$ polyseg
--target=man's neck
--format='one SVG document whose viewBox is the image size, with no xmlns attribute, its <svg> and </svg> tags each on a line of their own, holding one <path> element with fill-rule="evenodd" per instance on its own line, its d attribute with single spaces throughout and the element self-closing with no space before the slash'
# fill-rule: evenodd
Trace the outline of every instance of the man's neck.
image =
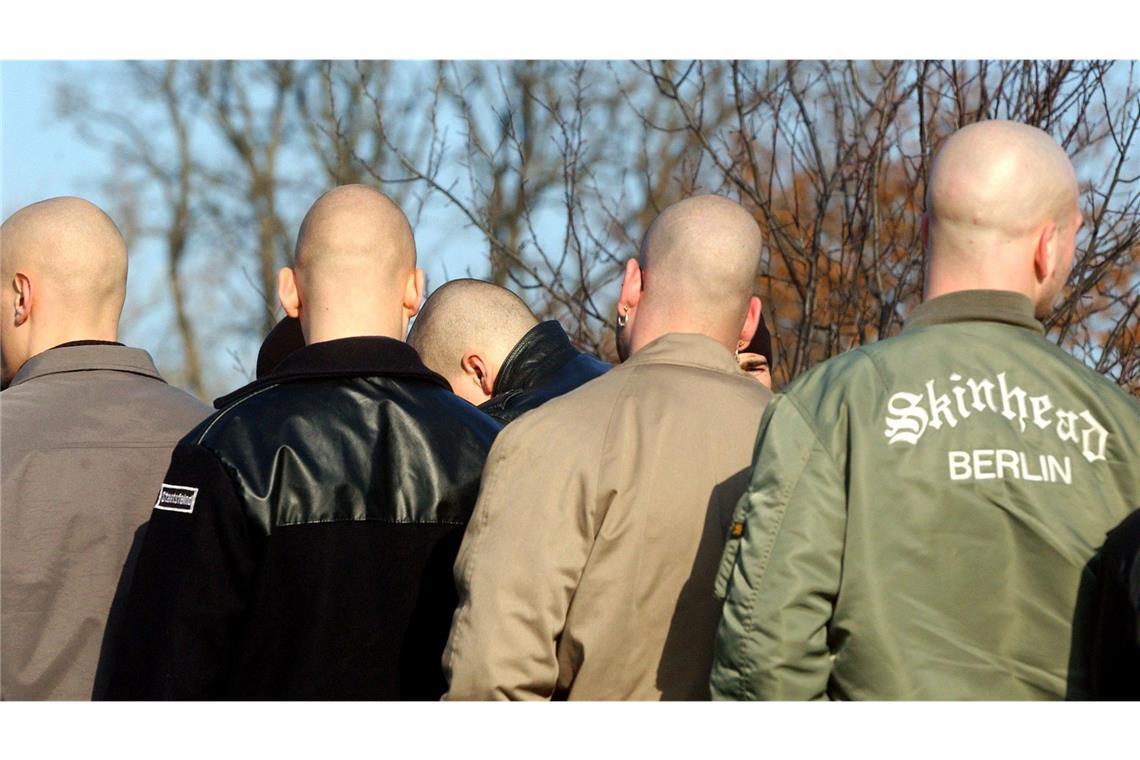
<svg viewBox="0 0 1140 760">
<path fill-rule="evenodd" d="M 968 281 L 956 280 L 948 278 L 928 278 L 924 286 L 923 301 L 929 301 L 935 298 L 959 292 L 981 290 L 1005 291 L 1021 294 L 1034 301 L 1036 294 L 1021 288 L 1014 287 L 1005 279 L 989 278 L 979 278 Z"/>
<path fill-rule="evenodd" d="M 30 348 L 30 355 L 34 356 L 45 351 L 65 345 L 79 343 L 107 343 L 111 344 L 118 343 L 117 329 L 99 329 L 57 331 L 49 331 L 34 335 Z"/>
<path fill-rule="evenodd" d="M 378 322 L 366 324 L 338 323 L 325 323 L 315 320 L 308 323 L 302 318 L 302 327 L 306 344 L 325 342 L 346 338 L 361 337 L 386 337 L 398 340 L 403 340 L 403 336 L 399 331 L 398 325 L 387 323 Z"/>
<path fill-rule="evenodd" d="M 736 349 L 736 337 L 725 339 L 717 334 L 706 325 L 697 324 L 680 320 L 655 320 L 646 325 L 638 324 L 639 329 L 631 336 L 630 349 L 631 356 L 645 346 L 657 339 L 667 334 L 676 333 L 697 334 L 706 336 L 724 346 L 730 353 L 734 353 Z"/>
</svg>

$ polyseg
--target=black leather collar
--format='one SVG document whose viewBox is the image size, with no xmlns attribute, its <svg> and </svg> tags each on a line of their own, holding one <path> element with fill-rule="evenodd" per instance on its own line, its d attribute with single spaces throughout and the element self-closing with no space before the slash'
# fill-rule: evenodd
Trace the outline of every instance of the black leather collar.
<svg viewBox="0 0 1140 760">
<path fill-rule="evenodd" d="M 492 395 L 496 396 L 516 390 L 526 390 L 537 384 L 541 379 L 573 358 L 578 352 L 573 346 L 559 322 L 555 320 L 547 320 L 533 327 L 524 335 L 506 357 L 495 382 Z"/>
<path fill-rule="evenodd" d="M 311 344 L 297 350 L 288 356 L 269 374 L 213 401 L 215 408 L 220 409 L 262 388 L 286 382 L 320 378 L 377 376 L 421 380 L 434 383 L 450 390 L 450 385 L 444 378 L 428 369 L 422 362 L 414 349 L 405 343 L 388 337 L 376 336 L 346 338 Z"/>
</svg>

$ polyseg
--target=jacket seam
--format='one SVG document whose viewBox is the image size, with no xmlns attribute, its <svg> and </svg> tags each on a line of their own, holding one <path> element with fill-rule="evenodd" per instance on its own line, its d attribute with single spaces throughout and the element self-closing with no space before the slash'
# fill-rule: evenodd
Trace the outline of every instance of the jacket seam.
<svg viewBox="0 0 1140 760">
<path fill-rule="evenodd" d="M 171 448 L 172 444 L 171 438 L 150 442 L 122 442 L 110 443 L 106 441 L 79 443 L 69 443 L 53 445 L 44 445 L 21 447 L 21 451 L 27 452 L 36 451 L 50 451 L 95 448 L 110 451 L 121 449 L 142 449 Z"/>
<path fill-rule="evenodd" d="M 818 431 L 798 398 L 793 393 L 783 394 L 791 401 L 804 424 L 811 432 L 816 441 L 828 456 L 838 474 L 843 475 L 843 470 L 834 454 L 821 438 Z M 852 351 L 861 359 L 869 363 L 874 371 L 880 385 L 885 387 L 886 382 L 873 358 L 865 352 L 864 347 L 858 347 Z"/>
<path fill-rule="evenodd" d="M 319 518 L 289 522 L 276 522 L 272 524 L 274 528 L 320 524 L 345 523 L 372 522 L 395 525 L 427 526 L 462 526 L 468 523 L 463 521 L 441 520 L 423 521 L 369 517 L 356 517 L 346 518 L 334 517 L 332 518 Z"/>
<path fill-rule="evenodd" d="M 795 409 L 797 414 L 803 422 L 805 426 L 811 433 L 816 443 L 825 453 L 838 474 L 842 475 L 842 471 L 837 460 L 830 450 L 823 442 L 816 428 L 809 420 L 805 410 L 796 398 L 789 396 L 787 397 Z"/>
<path fill-rule="evenodd" d="M 198 437 L 194 443 L 197 445 L 202 445 L 205 438 L 217 423 L 230 412 L 240 406 L 245 402 L 262 393 L 278 386 L 278 384 L 274 384 L 258 390 L 238 400 L 229 406 L 219 412 Z"/>
<path fill-rule="evenodd" d="M 71 374 L 81 372 L 99 371 L 120 372 L 148 378 L 167 384 L 164 378 L 154 372 L 131 366 L 94 366 L 51 369 L 34 373 L 11 384 L 11 387 L 17 387 L 23 384 L 40 378 L 63 374 Z"/>
<path fill-rule="evenodd" d="M 709 364 L 679 361 L 674 359 L 646 359 L 648 360 L 633 363 L 630 368 L 634 370 L 654 366 L 674 366 L 704 370 L 732 377 L 735 377 L 740 374 L 738 368 L 733 368 L 714 366 Z"/>
</svg>

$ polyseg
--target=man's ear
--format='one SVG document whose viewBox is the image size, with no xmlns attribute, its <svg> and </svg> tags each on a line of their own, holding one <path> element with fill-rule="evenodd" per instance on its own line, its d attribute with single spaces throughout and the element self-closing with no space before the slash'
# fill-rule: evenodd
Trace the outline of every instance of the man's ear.
<svg viewBox="0 0 1140 760">
<path fill-rule="evenodd" d="M 301 304 L 301 298 L 297 285 L 295 271 L 290 267 L 284 267 L 279 270 L 278 279 L 278 293 L 280 302 L 287 315 L 294 318 L 298 317 Z"/>
<path fill-rule="evenodd" d="M 618 300 L 617 307 L 619 317 L 628 317 L 637 307 L 643 291 L 643 274 L 637 259 L 631 258 L 626 261 L 621 289 Z"/>
<path fill-rule="evenodd" d="M 753 338 L 758 328 L 762 310 L 762 302 L 756 295 L 750 298 L 748 309 L 738 339 L 738 345 L 747 346 Z"/>
<path fill-rule="evenodd" d="M 405 319 L 409 320 L 417 314 L 421 305 L 425 288 L 425 274 L 423 270 L 417 267 L 409 275 L 405 283 L 402 304 L 404 311 Z"/>
<path fill-rule="evenodd" d="M 17 272 L 12 281 L 12 287 L 15 292 L 14 305 L 14 311 L 11 316 L 14 326 L 19 327 L 26 323 L 31 314 L 33 303 L 33 289 L 31 281 L 23 272 Z"/>
<path fill-rule="evenodd" d="M 1055 222 L 1050 222 L 1043 227 L 1034 252 L 1034 273 L 1038 284 L 1045 282 L 1051 278 L 1057 266 L 1057 245 L 1058 231 Z"/>
<path fill-rule="evenodd" d="M 495 377 L 489 364 L 482 356 L 476 353 L 466 353 L 461 360 L 461 367 L 470 380 L 474 381 L 488 398 L 493 395 Z"/>
</svg>

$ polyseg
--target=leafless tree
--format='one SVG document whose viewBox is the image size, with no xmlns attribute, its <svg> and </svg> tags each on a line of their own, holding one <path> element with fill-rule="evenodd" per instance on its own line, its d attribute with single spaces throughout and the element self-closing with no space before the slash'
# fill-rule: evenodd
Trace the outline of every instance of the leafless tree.
<svg viewBox="0 0 1140 760">
<path fill-rule="evenodd" d="M 182 381 L 198 396 L 205 395 L 202 355 L 188 305 L 189 296 L 183 266 L 192 235 L 191 208 L 198 178 L 190 148 L 193 121 L 202 104 L 183 64 L 171 61 L 152 64 L 133 62 L 126 65 L 126 75 L 133 89 L 156 104 L 154 124 L 144 123 L 126 113 L 90 99 L 82 89 L 65 85 L 58 94 L 58 109 L 75 121 L 84 137 L 109 151 L 125 172 L 114 174 L 115 197 L 120 199 L 119 208 L 111 210 L 131 237 L 150 236 L 161 240 L 165 248 L 165 267 L 173 304 L 175 325 L 183 350 Z M 162 213 L 144 215 L 142 195 L 148 191 L 159 194 Z"/>
<path fill-rule="evenodd" d="M 1052 133 L 1072 156 L 1083 180 L 1087 223 L 1062 304 L 1046 324 L 1056 340 L 1134 392 L 1140 390 L 1136 353 L 1140 283 L 1137 258 L 1140 153 L 1133 138 L 1140 122 L 1135 64 L 1060 61 L 898 62 L 731 62 L 726 69 L 697 63 L 676 74 L 657 61 L 636 65 L 699 143 L 719 178 L 708 178 L 709 185 L 736 194 L 756 212 L 772 252 L 760 286 L 775 310 L 781 358 L 777 374 L 782 381 L 851 346 L 895 334 L 919 299 L 925 262 L 919 234 L 928 161 L 942 139 L 960 126 L 980 119 L 1003 118 L 1034 124 Z M 704 115 L 728 100 L 737 112 L 733 123 L 710 125 Z"/>
<path fill-rule="evenodd" d="M 485 267 L 473 273 L 516 289 L 542 315 L 562 320 L 578 344 L 613 359 L 613 309 L 622 263 L 635 252 L 647 225 L 665 205 L 695 192 L 720 192 L 738 199 L 755 214 L 767 240 L 758 290 L 774 314 L 779 383 L 850 347 L 896 334 L 920 299 L 925 260 L 920 235 L 928 163 L 943 139 L 961 125 L 985 118 L 1009 118 L 1041 126 L 1062 142 L 1079 170 L 1086 224 L 1062 303 L 1046 324 L 1057 342 L 1134 393 L 1140 393 L 1140 179 L 1140 80 L 1135 63 L 1102 61 L 789 61 L 226 62 L 126 64 L 120 76 L 148 118 L 119 114 L 71 87 L 60 98 L 83 134 L 115 156 L 126 218 L 141 237 L 161 238 L 188 383 L 201 395 L 221 357 L 204 347 L 189 304 L 202 302 L 202 278 L 186 277 L 187 268 L 218 266 L 226 304 L 243 304 L 221 328 L 259 338 L 276 320 L 275 271 L 285 260 L 303 210 L 330 184 L 367 182 L 396 197 L 418 227 L 456 231 L 486 247 Z"/>
</svg>

